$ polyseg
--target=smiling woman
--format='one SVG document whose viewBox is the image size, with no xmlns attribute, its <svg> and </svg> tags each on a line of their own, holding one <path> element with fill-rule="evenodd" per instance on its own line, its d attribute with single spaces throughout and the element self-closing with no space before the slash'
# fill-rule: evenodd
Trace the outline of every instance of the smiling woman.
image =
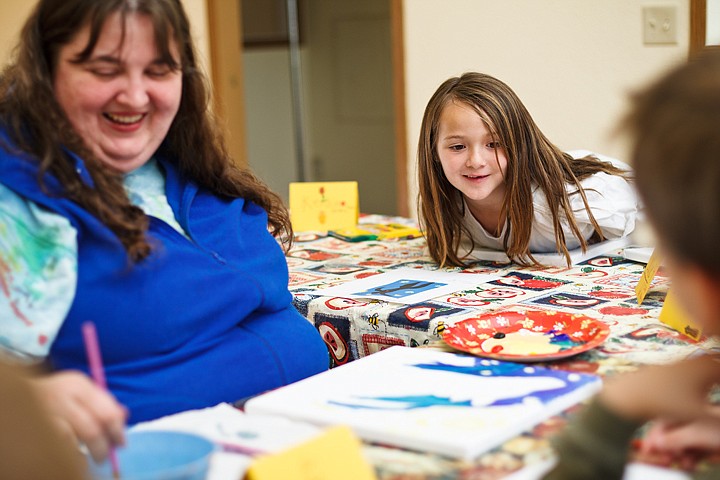
<svg viewBox="0 0 720 480">
<path fill-rule="evenodd" d="M 292 306 L 287 267 L 281 245 L 288 246 L 293 235 L 288 213 L 280 199 L 250 172 L 236 167 L 227 152 L 221 131 L 209 111 L 206 81 L 198 67 L 188 20 L 179 0 L 40 0 L 22 30 L 16 57 L 0 75 L 0 286 L 0 352 L 28 362 L 44 362 L 55 370 L 33 382 L 47 409 L 85 443 L 96 458 L 103 458 L 113 444 L 122 443 L 125 420 L 134 423 L 181 411 L 235 401 L 303 378 L 328 368 L 328 353 L 320 335 Z M 89 320 L 96 324 L 110 395 L 88 380 L 80 325 Z"/>
<path fill-rule="evenodd" d="M 179 108 L 182 86 L 178 47 L 174 41 L 169 42 L 166 58 L 162 58 L 155 42 L 155 33 L 151 19 L 145 15 L 131 14 L 125 19 L 118 12 L 108 18 L 89 56 L 87 50 L 90 37 L 90 26 L 86 25 L 70 42 L 60 48 L 54 74 L 55 97 L 75 130 L 83 139 L 94 155 L 108 166 L 120 172 L 127 173 L 143 165 L 159 147 Z"/>
</svg>

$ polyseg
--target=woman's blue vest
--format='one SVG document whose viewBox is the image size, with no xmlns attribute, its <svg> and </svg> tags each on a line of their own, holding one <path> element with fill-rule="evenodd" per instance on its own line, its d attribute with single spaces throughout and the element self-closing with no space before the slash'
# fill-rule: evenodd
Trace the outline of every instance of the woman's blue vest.
<svg viewBox="0 0 720 480">
<path fill-rule="evenodd" d="M 95 322 L 110 390 L 130 411 L 130 424 L 189 409 L 207 407 L 222 402 L 230 402 L 293 382 L 328 368 L 328 352 L 316 329 L 294 309 L 287 286 L 288 270 L 281 248 L 267 230 L 267 214 L 261 207 L 242 199 L 221 199 L 181 177 L 171 162 L 159 159 L 166 173 L 166 194 L 175 216 L 190 240 L 159 219 L 150 216 L 149 238 L 153 247 L 152 255 L 139 263 L 131 264 L 122 245 L 110 230 L 76 203 L 54 194 L 60 192 L 59 182 L 49 174 L 44 178 L 50 194 L 43 193 L 38 184 L 36 163 L 0 147 L 0 182 L 22 196 L 67 218 L 78 232 L 78 281 L 74 302 L 52 346 L 49 359 L 54 368 L 89 371 L 81 333 L 82 322 Z M 82 178 L 89 179 L 82 160 L 70 154 Z M 6 139 L 0 130 L 0 141 Z"/>
</svg>

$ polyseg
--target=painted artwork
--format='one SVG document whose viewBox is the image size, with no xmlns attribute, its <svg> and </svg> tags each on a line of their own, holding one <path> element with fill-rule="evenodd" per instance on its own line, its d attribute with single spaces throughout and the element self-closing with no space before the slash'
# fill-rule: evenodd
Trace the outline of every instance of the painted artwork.
<svg viewBox="0 0 720 480">
<path fill-rule="evenodd" d="M 372 299 L 411 305 L 469 288 L 475 284 L 497 278 L 497 275 L 464 275 L 460 273 L 434 270 L 427 270 L 408 268 L 398 268 L 368 277 L 348 282 L 329 288 L 318 290 L 314 293 L 326 296 L 335 296 Z"/>
<path fill-rule="evenodd" d="M 176 431 L 197 434 L 209 439 L 216 443 L 222 450 L 245 455 L 245 468 L 251 461 L 251 457 L 258 454 L 282 451 L 303 443 L 319 435 L 323 430 L 306 423 L 293 422 L 283 418 L 276 417 L 248 415 L 227 403 L 221 403 L 216 406 L 202 409 L 190 410 L 167 416 L 151 421 L 136 424 L 131 431 Z M 232 464 L 222 464 L 227 467 Z"/>
<path fill-rule="evenodd" d="M 434 290 L 438 288 L 448 285 L 444 283 L 409 279 L 400 279 L 389 283 L 371 287 L 367 289 L 354 292 L 354 295 L 361 297 L 376 297 L 385 296 L 399 299 L 425 292 Z"/>
<path fill-rule="evenodd" d="M 420 348 L 393 346 L 348 364 L 253 398 L 245 406 L 247 412 L 274 414 L 325 426 L 340 424 L 348 425 L 364 440 L 470 460 L 543 421 L 599 391 L 601 382 L 597 376 Z"/>
<path fill-rule="evenodd" d="M 542 291 L 554 289 L 571 282 L 564 280 L 543 276 L 531 273 L 517 272 L 510 272 L 510 273 L 496 280 L 492 283 L 503 286 L 508 286 L 533 291 Z"/>
<path fill-rule="evenodd" d="M 562 292 L 538 298 L 531 301 L 530 303 L 557 308 L 562 308 L 576 310 L 584 310 L 589 309 L 606 302 L 606 300 L 588 296 Z"/>
</svg>

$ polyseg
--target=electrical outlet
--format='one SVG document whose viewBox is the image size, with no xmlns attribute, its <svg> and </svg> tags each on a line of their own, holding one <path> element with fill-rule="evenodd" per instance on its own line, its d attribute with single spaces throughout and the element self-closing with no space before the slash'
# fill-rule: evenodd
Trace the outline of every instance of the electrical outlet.
<svg viewBox="0 0 720 480">
<path fill-rule="evenodd" d="M 677 44 L 677 6 L 648 6 L 643 8 L 643 30 L 644 44 Z"/>
</svg>

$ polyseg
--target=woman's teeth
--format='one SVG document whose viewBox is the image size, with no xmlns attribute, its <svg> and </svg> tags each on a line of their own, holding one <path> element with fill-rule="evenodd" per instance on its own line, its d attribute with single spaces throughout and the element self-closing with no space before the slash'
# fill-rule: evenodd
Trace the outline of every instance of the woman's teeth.
<svg viewBox="0 0 720 480">
<path fill-rule="evenodd" d="M 138 122 L 143 118 L 143 114 L 129 115 L 120 115 L 105 113 L 104 116 L 110 120 L 116 123 L 125 124 L 132 124 Z"/>
</svg>

